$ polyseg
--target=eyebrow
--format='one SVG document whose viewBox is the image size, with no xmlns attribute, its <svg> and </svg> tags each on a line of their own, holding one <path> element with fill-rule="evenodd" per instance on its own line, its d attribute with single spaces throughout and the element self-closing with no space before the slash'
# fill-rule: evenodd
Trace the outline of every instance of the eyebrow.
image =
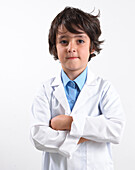
<svg viewBox="0 0 135 170">
<path fill-rule="evenodd" d="M 86 38 L 86 36 L 82 34 L 78 34 L 72 37 L 67 35 L 62 35 L 58 36 L 58 39 L 69 38 Z"/>
</svg>

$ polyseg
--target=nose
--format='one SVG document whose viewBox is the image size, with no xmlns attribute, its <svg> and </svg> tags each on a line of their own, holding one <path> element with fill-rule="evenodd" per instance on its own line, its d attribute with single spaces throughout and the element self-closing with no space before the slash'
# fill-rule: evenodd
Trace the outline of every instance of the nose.
<svg viewBox="0 0 135 170">
<path fill-rule="evenodd" d="M 74 42 L 70 42 L 68 45 L 67 50 L 68 53 L 72 53 L 76 52 L 76 46 Z"/>
</svg>

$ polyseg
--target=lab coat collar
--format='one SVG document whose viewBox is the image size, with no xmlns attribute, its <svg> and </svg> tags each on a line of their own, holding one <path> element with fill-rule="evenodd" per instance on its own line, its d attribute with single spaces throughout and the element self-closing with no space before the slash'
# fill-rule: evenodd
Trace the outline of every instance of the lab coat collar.
<svg viewBox="0 0 135 170">
<path fill-rule="evenodd" d="M 65 110 L 65 114 L 69 115 L 71 111 L 70 110 L 69 103 L 68 105 L 68 100 L 67 100 L 64 88 L 61 78 L 61 71 L 55 78 L 51 85 L 54 90 L 53 94 L 55 97 Z"/>
<path fill-rule="evenodd" d="M 97 80 L 95 75 L 89 70 L 87 74 L 87 79 L 85 84 L 79 95 L 77 100 L 72 111 L 73 112 L 71 112 L 67 98 L 65 92 L 63 84 L 61 78 L 61 73 L 58 74 L 58 77 L 57 75 L 51 85 L 54 90 L 54 95 L 58 101 L 62 106 L 65 110 L 65 114 L 70 115 L 71 113 L 74 114 L 81 106 L 82 108 L 82 106 L 89 97 L 93 95 L 92 89 L 91 88 L 97 84 Z"/>
<path fill-rule="evenodd" d="M 91 84 L 91 86 L 95 86 L 97 83 L 97 77 L 89 68 L 88 70 L 87 77 L 86 84 L 90 86 Z"/>
</svg>

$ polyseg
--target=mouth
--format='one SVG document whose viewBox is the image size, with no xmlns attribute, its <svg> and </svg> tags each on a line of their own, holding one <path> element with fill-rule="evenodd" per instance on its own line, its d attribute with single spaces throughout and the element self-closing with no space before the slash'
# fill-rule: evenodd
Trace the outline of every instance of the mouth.
<svg viewBox="0 0 135 170">
<path fill-rule="evenodd" d="M 67 59 L 73 60 L 74 59 L 78 59 L 80 57 L 67 57 Z"/>
</svg>

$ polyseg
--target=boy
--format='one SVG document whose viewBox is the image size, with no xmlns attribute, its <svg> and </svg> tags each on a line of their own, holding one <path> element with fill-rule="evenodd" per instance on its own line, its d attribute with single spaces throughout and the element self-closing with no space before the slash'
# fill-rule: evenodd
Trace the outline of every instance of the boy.
<svg viewBox="0 0 135 170">
<path fill-rule="evenodd" d="M 35 118 L 35 122 L 31 129 L 31 137 L 36 148 L 43 151 L 43 170 L 113 170 L 113 166 L 110 143 L 119 143 L 121 135 L 123 131 L 124 123 L 124 115 L 119 96 L 112 86 L 110 82 L 106 81 L 99 77 L 97 77 L 88 69 L 87 65 L 91 58 L 95 56 L 95 52 L 99 53 L 101 49 L 100 44 L 104 42 L 99 40 L 99 36 L 101 35 L 100 24 L 97 16 L 92 15 L 75 8 L 66 7 L 63 11 L 58 14 L 53 21 L 49 33 L 49 52 L 54 55 L 54 59 L 59 59 L 62 67 L 61 73 L 56 77 L 52 78 L 43 84 L 33 103 L 32 112 Z"/>
</svg>

